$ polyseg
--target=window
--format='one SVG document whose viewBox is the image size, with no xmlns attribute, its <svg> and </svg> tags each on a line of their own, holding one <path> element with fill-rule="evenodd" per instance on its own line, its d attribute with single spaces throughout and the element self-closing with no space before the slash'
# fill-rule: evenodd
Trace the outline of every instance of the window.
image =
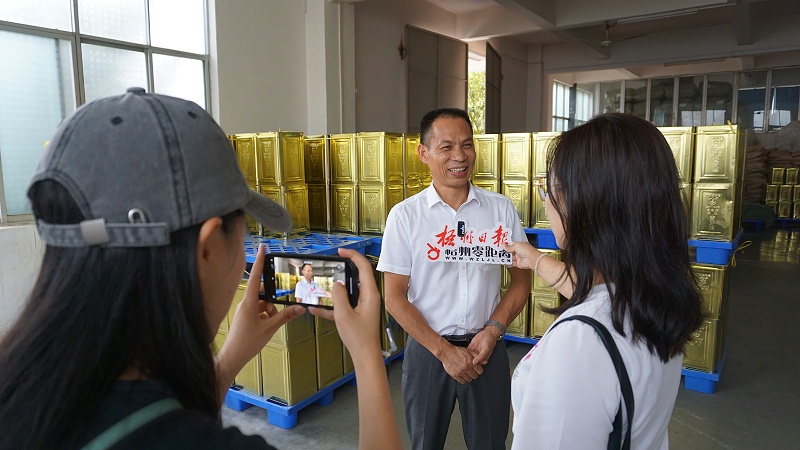
<svg viewBox="0 0 800 450">
<path fill-rule="evenodd" d="M 553 114 L 552 131 L 565 131 L 586 122 L 593 116 L 594 106 L 594 94 L 586 89 L 586 85 L 576 85 L 572 87 L 561 82 L 555 81 L 553 87 Z"/>
<path fill-rule="evenodd" d="M 139 86 L 153 92 L 185 98 L 207 108 L 208 77 L 207 24 L 204 0 L 172 0 L 168 1 L 122 0 L 111 2 L 103 0 L 31 0 L 0 2 L 0 61 L 4 62 L 0 75 L 0 223 L 30 220 L 30 205 L 26 196 L 27 184 L 46 144 L 59 122 L 81 104 L 105 96 L 122 94 L 128 87 Z M 74 66 L 79 60 L 81 67 Z"/>
</svg>

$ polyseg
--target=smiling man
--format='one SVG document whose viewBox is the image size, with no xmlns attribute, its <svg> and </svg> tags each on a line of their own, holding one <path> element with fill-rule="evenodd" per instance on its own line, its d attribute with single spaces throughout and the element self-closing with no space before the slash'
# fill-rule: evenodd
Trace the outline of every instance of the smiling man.
<svg viewBox="0 0 800 450">
<path fill-rule="evenodd" d="M 421 143 L 418 148 L 419 159 L 430 168 L 433 181 L 431 186 L 395 206 L 388 216 L 378 267 L 385 275 L 385 294 L 386 308 L 410 336 L 404 355 L 402 384 L 408 432 L 415 450 L 443 448 L 454 405 L 458 400 L 467 447 L 471 449 L 504 449 L 509 425 L 510 395 L 510 376 L 508 356 L 501 341 L 506 327 L 524 307 L 530 291 L 530 275 L 525 271 L 510 267 L 511 283 L 502 300 L 500 294 L 501 266 L 509 255 L 502 250 L 502 242 L 527 240 L 514 207 L 507 197 L 472 186 L 470 179 L 476 157 L 471 123 L 466 111 L 447 107 L 426 113 L 421 122 Z"/>
</svg>

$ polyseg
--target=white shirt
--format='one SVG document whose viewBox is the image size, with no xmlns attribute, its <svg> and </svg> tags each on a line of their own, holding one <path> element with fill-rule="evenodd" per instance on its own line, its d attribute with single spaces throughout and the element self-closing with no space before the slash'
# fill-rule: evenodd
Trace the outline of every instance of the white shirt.
<svg viewBox="0 0 800 450">
<path fill-rule="evenodd" d="M 467 200 L 456 211 L 446 204 L 432 185 L 393 207 L 387 219 L 378 266 L 379 271 L 409 276 L 408 299 L 421 313 L 431 328 L 440 335 L 459 335 L 476 332 L 483 327 L 500 300 L 500 264 L 455 262 L 430 261 L 429 254 L 441 238 L 435 236 L 448 229 L 448 236 L 453 237 L 459 221 L 463 221 L 466 229 L 475 231 L 474 242 L 478 242 L 478 234 L 483 230 L 496 231 L 500 225 L 503 232 L 510 232 L 507 241 L 527 241 L 517 213 L 509 199 L 504 196 L 481 189 L 471 185 Z M 490 232 L 486 239 L 494 238 Z M 439 256 L 431 252 L 430 256 Z"/>
<path fill-rule="evenodd" d="M 621 395 L 618 378 L 611 359 L 594 328 L 582 322 L 570 321 L 560 325 L 541 339 L 519 363 L 512 376 L 512 404 L 514 413 L 512 449 L 606 449 L 614 418 L 620 405 Z M 557 320 L 579 314 L 595 318 L 608 329 L 619 349 L 632 385 L 635 409 L 631 440 L 631 449 L 668 449 L 668 427 L 679 387 L 681 375 L 682 357 L 675 357 L 665 364 L 655 355 L 650 353 L 644 343 L 633 344 L 630 338 L 630 322 L 625 325 L 626 338 L 614 331 L 610 313 L 610 301 L 606 284 L 593 287 L 585 302 L 567 310 Z M 623 409 L 623 432 L 627 430 L 628 420 Z"/>
<path fill-rule="evenodd" d="M 303 278 L 296 284 L 295 291 L 295 299 L 301 299 L 302 303 L 314 305 L 319 305 L 319 298 L 326 296 L 324 291 L 318 284 L 313 281 L 310 282 Z"/>
</svg>

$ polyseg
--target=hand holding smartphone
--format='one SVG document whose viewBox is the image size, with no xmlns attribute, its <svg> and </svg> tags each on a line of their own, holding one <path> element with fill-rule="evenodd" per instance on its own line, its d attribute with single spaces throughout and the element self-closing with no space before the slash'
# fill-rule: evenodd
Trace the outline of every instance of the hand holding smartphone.
<svg viewBox="0 0 800 450">
<path fill-rule="evenodd" d="M 263 280 L 265 291 L 260 297 L 264 300 L 279 304 L 311 306 L 333 309 L 333 302 L 331 296 L 331 292 L 335 283 L 342 284 L 346 289 L 351 306 L 355 307 L 358 301 L 359 289 L 358 269 L 352 261 L 338 256 L 319 255 L 313 254 L 269 253 L 266 257 L 263 274 Z"/>
</svg>

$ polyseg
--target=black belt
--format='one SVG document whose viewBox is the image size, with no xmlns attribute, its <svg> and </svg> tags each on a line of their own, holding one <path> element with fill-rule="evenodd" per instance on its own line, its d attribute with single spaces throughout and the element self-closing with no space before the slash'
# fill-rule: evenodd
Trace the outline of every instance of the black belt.
<svg viewBox="0 0 800 450">
<path fill-rule="evenodd" d="M 442 336 L 446 341 L 455 346 L 462 347 L 468 347 L 471 341 L 477 333 L 470 333 L 472 334 L 458 335 L 446 335 Z"/>
</svg>

